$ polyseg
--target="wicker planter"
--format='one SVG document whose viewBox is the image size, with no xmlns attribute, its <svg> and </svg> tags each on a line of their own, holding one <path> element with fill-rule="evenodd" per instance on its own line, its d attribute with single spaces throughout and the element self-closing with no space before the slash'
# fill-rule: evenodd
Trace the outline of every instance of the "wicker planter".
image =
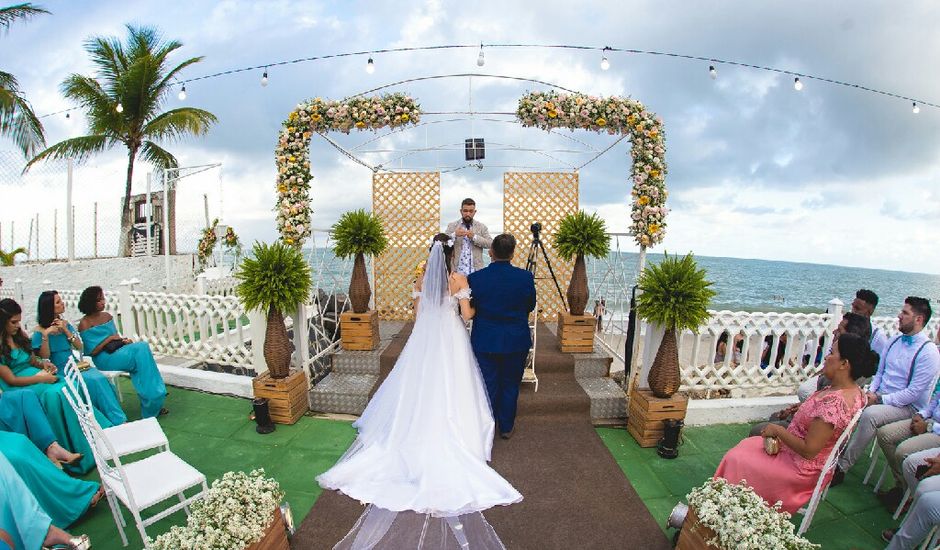
<svg viewBox="0 0 940 550">
<path fill-rule="evenodd" d="M 292 350 L 282 313 L 271 306 L 268 312 L 263 349 L 263 354 L 272 378 L 286 378 L 289 374 Z"/>
<path fill-rule="evenodd" d="M 676 550 L 721 550 L 721 547 L 709 544 L 707 541 L 714 539 L 716 535 L 712 529 L 700 524 L 693 508 L 690 507 L 688 514 L 683 524 L 678 541 L 676 546 Z"/>
<path fill-rule="evenodd" d="M 358 253 L 355 257 L 349 289 L 349 298 L 354 313 L 364 313 L 368 311 L 371 292 L 363 253 Z"/>
<path fill-rule="evenodd" d="M 583 254 L 578 254 L 573 268 L 572 275 L 567 291 L 566 296 L 568 304 L 569 313 L 574 316 L 579 316 L 584 315 L 585 308 L 588 302 L 589 294 L 585 260 Z"/>
<path fill-rule="evenodd" d="M 679 389 L 681 377 L 679 366 L 676 332 L 675 328 L 667 328 L 664 334 L 648 376 L 648 382 L 651 390 L 656 397 L 667 398 L 675 394 Z"/>
<path fill-rule="evenodd" d="M 245 550 L 290 550 L 290 544 L 287 535 L 286 526 L 280 508 L 276 508 L 271 522 L 268 526 L 262 539 L 246 547 Z"/>
</svg>

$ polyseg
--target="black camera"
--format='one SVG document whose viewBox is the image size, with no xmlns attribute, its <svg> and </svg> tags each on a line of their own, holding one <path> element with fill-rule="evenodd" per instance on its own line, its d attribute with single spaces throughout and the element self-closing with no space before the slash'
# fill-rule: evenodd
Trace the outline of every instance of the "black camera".
<svg viewBox="0 0 940 550">
<path fill-rule="evenodd" d="M 530 227 L 533 237 L 534 240 L 539 240 L 539 232 L 541 231 L 542 227 L 540 223 L 538 222 L 534 222 Z"/>
</svg>

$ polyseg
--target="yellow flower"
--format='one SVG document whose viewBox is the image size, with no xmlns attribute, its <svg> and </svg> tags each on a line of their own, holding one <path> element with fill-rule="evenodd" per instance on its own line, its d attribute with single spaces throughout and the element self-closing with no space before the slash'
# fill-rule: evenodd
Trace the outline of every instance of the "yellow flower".
<svg viewBox="0 0 940 550">
<path fill-rule="evenodd" d="M 550 111 L 555 109 L 555 107 L 553 103 L 551 102 L 547 102 L 546 105 L 546 109 L 550 110 Z"/>
<path fill-rule="evenodd" d="M 640 240 L 640 244 L 644 246 L 649 246 L 650 242 L 650 238 L 646 235 L 641 235 Z"/>
<path fill-rule="evenodd" d="M 637 203 L 642 206 L 649 204 L 650 200 L 651 199 L 647 196 L 643 195 L 637 199 Z"/>
<path fill-rule="evenodd" d="M 285 237 L 284 242 L 289 245 L 292 244 L 293 244 L 294 240 L 293 239 L 289 237 Z"/>
<path fill-rule="evenodd" d="M 636 120 L 636 116 L 632 114 L 628 116 L 626 120 L 627 120 L 628 124 L 633 125 Z"/>
<path fill-rule="evenodd" d="M 297 117 L 298 116 L 296 111 L 289 113 L 289 121 L 293 122 Z"/>
<path fill-rule="evenodd" d="M 363 128 L 367 125 L 362 121 L 359 121 L 354 125 L 358 128 Z"/>
<path fill-rule="evenodd" d="M 291 126 L 290 125 L 287 129 L 289 133 L 293 133 L 295 132 L 295 128 Z"/>
<path fill-rule="evenodd" d="M 660 173 L 661 172 L 657 169 L 652 169 L 650 172 L 650 176 L 653 178 L 655 178 L 659 177 Z"/>
<path fill-rule="evenodd" d="M 557 116 L 557 111 L 553 110 L 549 110 L 547 114 L 549 118 L 556 118 Z"/>
<path fill-rule="evenodd" d="M 402 114 L 401 117 L 402 122 L 408 122 L 410 118 L 408 114 L 406 113 L 404 114 Z"/>
<path fill-rule="evenodd" d="M 607 122 L 605 118 L 601 117 L 600 117 L 595 120 L 595 122 L 598 126 L 602 127 L 606 126 Z"/>
<path fill-rule="evenodd" d="M 285 193 L 287 190 L 287 186 L 283 184 L 279 184 L 277 188 L 280 193 Z"/>
<path fill-rule="evenodd" d="M 416 278 L 421 277 L 423 276 L 425 269 L 426 265 L 426 261 L 422 261 L 416 266 L 415 271 L 415 276 Z"/>
<path fill-rule="evenodd" d="M 318 114 L 316 113 L 311 116 L 311 120 L 314 122 L 318 122 L 322 117 Z"/>
<path fill-rule="evenodd" d="M 658 232 L 660 228 L 658 224 L 652 223 L 648 225 L 649 233 L 652 235 Z"/>
<path fill-rule="evenodd" d="M 288 157 L 290 162 L 294 162 L 296 161 L 296 157 L 292 155 Z"/>
<path fill-rule="evenodd" d="M 657 136 L 658 134 L 658 130 L 654 128 L 650 130 L 650 136 L 653 137 Z"/>
</svg>

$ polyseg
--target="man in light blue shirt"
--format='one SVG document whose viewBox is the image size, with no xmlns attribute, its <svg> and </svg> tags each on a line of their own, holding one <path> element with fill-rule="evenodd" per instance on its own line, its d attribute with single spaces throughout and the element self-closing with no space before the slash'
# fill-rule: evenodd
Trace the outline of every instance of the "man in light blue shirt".
<svg viewBox="0 0 940 550">
<path fill-rule="evenodd" d="M 898 325 L 900 333 L 889 341 L 881 358 L 878 369 L 869 387 L 866 406 L 848 446 L 840 459 L 833 480 L 833 485 L 841 484 L 845 472 L 851 468 L 870 443 L 877 429 L 888 424 L 904 420 L 910 420 L 916 411 L 925 409 L 940 370 L 940 352 L 931 342 L 923 329 L 930 319 L 931 311 L 929 300 L 920 297 L 908 296 L 898 317 Z"/>
</svg>

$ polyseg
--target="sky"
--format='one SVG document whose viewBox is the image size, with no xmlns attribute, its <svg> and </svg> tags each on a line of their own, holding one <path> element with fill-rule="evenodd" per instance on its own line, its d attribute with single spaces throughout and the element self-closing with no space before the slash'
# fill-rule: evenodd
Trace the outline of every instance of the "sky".
<svg viewBox="0 0 940 550">
<path fill-rule="evenodd" d="M 592 95 L 634 97 L 665 120 L 670 212 L 666 240 L 658 249 L 704 255 L 820 263 L 940 274 L 940 255 L 935 255 L 940 202 L 940 110 L 926 105 L 914 115 L 911 102 L 804 77 L 804 89 L 795 92 L 791 75 L 717 63 L 718 78 L 709 79 L 708 62 L 642 54 L 610 52 L 610 70 L 602 71 L 598 50 L 489 47 L 485 44 L 556 44 L 661 51 L 763 65 L 842 81 L 940 103 L 940 81 L 934 77 L 940 58 L 940 5 L 927 1 L 897 3 L 866 1 L 590 2 L 530 1 L 422 2 L 174 1 L 157 2 L 51 1 L 38 3 L 53 12 L 16 25 L 0 38 L 0 69 L 15 75 L 38 115 L 74 107 L 59 93 L 59 85 L 70 73 L 94 74 L 82 44 L 91 36 L 122 36 L 125 24 L 150 25 L 183 44 L 174 60 L 203 55 L 205 60 L 184 70 L 183 79 L 307 57 L 395 48 L 484 43 L 485 66 L 477 67 L 478 48 L 374 54 L 375 73 L 365 72 L 367 54 L 268 67 L 269 85 L 260 86 L 261 69 L 189 82 L 185 101 L 170 94 L 164 107 L 195 106 L 214 112 L 220 120 L 207 135 L 164 145 L 186 166 L 222 163 L 220 167 L 180 181 L 178 227 L 194 241 L 206 211 L 234 228 L 245 242 L 274 239 L 274 148 L 281 122 L 298 103 L 311 97 L 341 98 L 404 80 L 433 76 L 444 77 L 385 88 L 413 95 L 428 112 L 512 112 L 520 95 L 549 86 L 486 75 L 535 79 Z M 502 178 L 505 171 L 569 169 L 584 164 L 616 139 L 580 131 L 555 134 L 520 127 L 511 117 L 426 115 L 424 126 L 373 141 L 371 133 L 329 136 L 371 165 L 385 163 L 414 170 L 459 169 L 441 174 L 442 224 L 457 218 L 460 198 L 476 198 L 480 219 L 496 232 L 502 227 Z M 39 212 L 40 250 L 64 251 L 65 167 L 47 163 L 20 178 L 13 143 L 0 137 L 0 246 L 25 245 L 29 225 Z M 371 207 L 371 172 L 316 136 L 311 143 L 313 226 L 326 229 L 346 210 Z M 115 148 L 74 169 L 77 246 L 87 250 L 93 234 L 92 210 L 98 203 L 98 247 L 111 246 L 126 169 L 126 151 Z M 611 232 L 626 232 L 629 218 L 629 143 L 625 139 L 579 171 L 581 208 L 603 215 Z M 49 144 L 85 132 L 81 111 L 43 117 Z M 489 146 L 482 170 L 465 167 L 461 143 L 467 137 L 483 137 Z M 136 163 L 135 192 L 144 192 L 148 165 Z"/>
</svg>

